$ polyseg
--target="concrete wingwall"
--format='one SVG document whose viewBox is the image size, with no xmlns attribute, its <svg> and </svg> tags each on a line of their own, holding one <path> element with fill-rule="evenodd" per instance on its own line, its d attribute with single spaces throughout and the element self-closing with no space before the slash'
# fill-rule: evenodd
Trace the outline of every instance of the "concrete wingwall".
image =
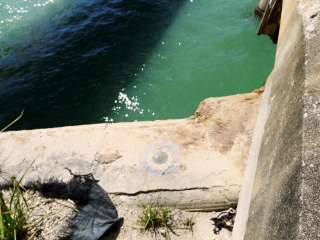
<svg viewBox="0 0 320 240">
<path fill-rule="evenodd" d="M 299 239 L 320 239 L 320 204 L 319 200 L 320 192 L 319 183 L 320 177 L 319 173 L 320 135 L 320 87 L 319 58 L 320 6 L 319 0 L 283 0 L 281 23 L 274 69 L 267 82 L 254 134 L 243 185 L 240 195 L 237 218 L 233 232 L 232 240 Z"/>
<path fill-rule="evenodd" d="M 95 179 L 99 180 L 99 185 L 109 193 L 115 195 L 120 202 L 127 205 L 141 206 L 141 202 L 148 202 L 191 211 L 204 211 L 221 210 L 236 206 L 237 204 L 252 138 L 253 131 L 259 111 L 263 88 L 254 92 L 224 97 L 206 99 L 200 105 L 194 116 L 184 119 L 147 122 L 118 123 L 112 124 L 98 124 L 57 128 L 10 132 L 0 133 L 0 170 L 15 176 L 19 179 L 30 165 L 34 162 L 22 183 L 35 181 L 39 179 L 45 182 L 51 178 L 67 181 L 73 177 L 71 173 L 80 175 L 92 173 Z M 3 180 L 0 171 L 0 184 Z"/>
</svg>

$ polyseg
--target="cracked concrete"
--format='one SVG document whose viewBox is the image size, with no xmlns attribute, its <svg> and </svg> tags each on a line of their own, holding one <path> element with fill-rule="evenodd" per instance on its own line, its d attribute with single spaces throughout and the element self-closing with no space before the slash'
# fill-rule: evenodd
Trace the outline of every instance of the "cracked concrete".
<svg viewBox="0 0 320 240">
<path fill-rule="evenodd" d="M 45 180 L 53 177 L 66 181 L 72 177 L 70 173 L 81 174 L 93 173 L 94 177 L 99 180 L 99 184 L 110 194 L 118 195 L 121 200 L 130 204 L 140 205 L 140 202 L 152 198 L 157 203 L 191 211 L 209 211 L 236 207 L 253 131 L 261 99 L 261 92 L 257 92 L 218 98 L 207 99 L 201 103 L 194 116 L 187 119 L 161 121 L 90 125 L 26 131 L 8 132 L 0 134 L 0 156 L 2 164 L 2 171 L 21 177 L 32 161 L 36 161 L 26 176 L 25 181 L 40 179 Z"/>
</svg>

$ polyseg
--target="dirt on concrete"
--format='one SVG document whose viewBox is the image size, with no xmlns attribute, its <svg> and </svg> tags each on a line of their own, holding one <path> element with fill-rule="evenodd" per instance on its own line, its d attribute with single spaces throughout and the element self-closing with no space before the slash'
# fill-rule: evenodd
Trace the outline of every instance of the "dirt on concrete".
<svg viewBox="0 0 320 240">
<path fill-rule="evenodd" d="M 144 231 L 144 227 L 139 221 L 140 217 L 143 213 L 143 206 L 129 205 L 121 201 L 120 197 L 113 195 L 109 195 L 116 207 L 118 212 L 118 216 L 124 218 L 124 222 L 119 232 L 110 237 L 110 236 L 103 240 L 150 240 L 154 239 L 159 240 L 165 239 L 178 240 L 227 240 L 231 239 L 231 231 L 224 228 L 217 234 L 214 233 L 215 225 L 211 219 L 217 212 L 190 212 L 177 209 L 171 209 L 170 216 L 172 223 L 169 230 L 164 227 L 159 228 L 155 231 L 149 230 Z M 65 236 L 71 233 L 74 227 L 74 220 L 78 212 L 75 204 L 70 200 L 66 200 L 51 198 L 45 198 L 37 191 L 28 190 L 24 195 L 29 205 L 30 210 L 28 214 L 29 221 L 33 221 L 38 218 L 47 214 L 54 213 L 46 218 L 29 232 L 28 236 L 35 235 L 29 240 L 59 240 L 61 236 Z M 9 193 L 6 191 L 4 196 L 8 197 Z"/>
</svg>

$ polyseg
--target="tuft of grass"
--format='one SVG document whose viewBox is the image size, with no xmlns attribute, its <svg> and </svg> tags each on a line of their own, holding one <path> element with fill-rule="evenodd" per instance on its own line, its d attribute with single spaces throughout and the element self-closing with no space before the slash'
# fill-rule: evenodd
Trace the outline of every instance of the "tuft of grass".
<svg viewBox="0 0 320 240">
<path fill-rule="evenodd" d="M 141 203 L 142 207 L 142 212 L 140 216 L 139 215 L 139 219 L 138 223 L 143 227 L 143 232 L 150 230 L 154 231 L 155 233 L 158 232 L 159 228 L 165 228 L 166 235 L 168 235 L 169 231 L 170 230 L 173 223 L 173 220 L 171 214 L 171 210 L 167 207 L 162 207 L 158 205 L 153 206 L 150 201 L 150 203 L 148 204 Z"/>
<path fill-rule="evenodd" d="M 19 181 L 17 181 L 15 177 L 12 177 L 12 185 L 13 185 L 9 199 L 10 199 L 9 203 L 4 199 L 2 191 L 0 191 L 0 238 L 8 240 L 21 240 L 25 238 L 29 230 L 36 226 L 38 224 L 44 219 L 48 216 L 55 213 L 50 213 L 44 216 L 38 218 L 32 222 L 28 222 L 28 213 L 29 207 L 20 189 L 22 187 L 20 184 L 25 175 L 31 167 L 33 163 L 32 163 Z"/>
<path fill-rule="evenodd" d="M 186 219 L 185 224 L 186 227 L 192 232 L 193 232 L 193 225 L 195 224 L 193 220 L 194 216 L 190 216 L 192 217 Z"/>
<path fill-rule="evenodd" d="M 22 177 L 18 182 L 15 176 L 11 176 L 12 183 L 12 187 L 11 191 L 9 204 L 3 197 L 3 193 L 0 188 L 0 235 L 1 239 L 12 240 L 22 240 L 26 239 L 28 231 L 40 223 L 44 219 L 50 215 L 54 214 L 54 211 L 44 216 L 39 217 L 34 222 L 29 222 L 27 217 L 29 209 L 29 207 L 20 189 L 22 187 L 21 182 L 33 164 L 34 160 L 29 167 L 25 172 Z M 20 119 L 23 114 L 24 110 L 23 110 L 20 116 L 0 131 L 0 133 L 4 131 L 13 124 Z M 1 170 L 0 168 L 0 173 L 4 173 Z M 32 238 L 33 234 L 28 240 Z"/>
</svg>

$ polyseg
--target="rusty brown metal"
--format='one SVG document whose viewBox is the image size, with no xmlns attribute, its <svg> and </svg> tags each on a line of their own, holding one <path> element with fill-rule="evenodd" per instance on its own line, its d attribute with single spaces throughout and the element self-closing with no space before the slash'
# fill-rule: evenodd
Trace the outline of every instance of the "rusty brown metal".
<svg viewBox="0 0 320 240">
<path fill-rule="evenodd" d="M 264 34 L 270 36 L 270 37 L 274 43 L 277 43 L 278 36 L 280 25 L 281 18 L 282 4 L 282 0 L 274 0 L 267 4 L 267 6 L 265 12 L 261 21 L 259 29 L 257 34 L 259 35 Z"/>
</svg>

